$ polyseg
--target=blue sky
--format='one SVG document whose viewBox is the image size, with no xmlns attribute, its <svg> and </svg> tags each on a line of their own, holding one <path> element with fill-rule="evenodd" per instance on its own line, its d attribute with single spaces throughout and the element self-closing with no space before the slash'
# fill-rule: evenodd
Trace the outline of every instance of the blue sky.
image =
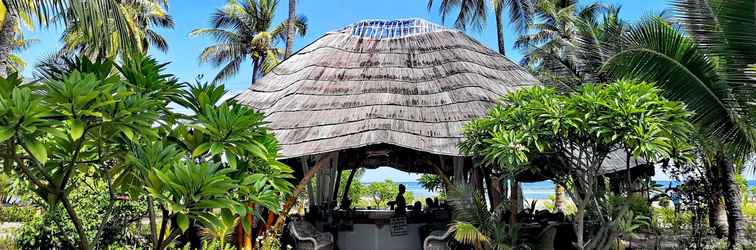
<svg viewBox="0 0 756 250">
<path fill-rule="evenodd" d="M 427 0 L 380 0 L 376 1 L 354 0 L 298 0 L 298 13 L 308 17 L 309 27 L 307 35 L 296 40 L 295 45 L 296 49 L 302 48 L 327 32 L 340 28 L 363 19 L 389 19 L 419 17 L 441 24 L 441 19 L 436 9 L 427 11 Z M 158 30 L 166 38 L 170 47 L 168 52 L 151 51 L 151 55 L 164 62 L 170 62 L 167 71 L 179 77 L 181 81 L 193 82 L 197 75 L 204 74 L 206 80 L 212 79 L 218 70 L 207 64 L 200 65 L 197 58 L 202 49 L 213 42 L 209 39 L 189 37 L 188 33 L 194 29 L 208 26 L 208 19 L 213 12 L 224 4 L 226 0 L 171 0 L 168 10 L 176 22 L 176 28 L 169 30 Z M 30 66 L 46 55 L 52 53 L 60 48 L 60 27 L 27 32 L 26 37 L 41 39 L 40 43 L 20 54 Z M 668 2 L 661 0 L 640 0 L 624 1 L 613 0 L 604 2 L 622 5 L 622 15 L 627 20 L 634 21 L 650 13 L 656 13 L 669 8 Z M 251 80 L 251 65 L 247 63 L 238 75 L 225 83 L 228 90 L 237 93 L 248 87 Z M 412 180 L 416 176 L 396 171 L 383 169 L 368 171 L 363 180 L 378 180 L 389 178 L 395 181 Z M 486 28 L 481 32 L 470 31 L 469 34 L 491 48 L 496 48 L 496 35 L 493 15 L 489 15 Z M 508 56 L 515 61 L 520 61 L 521 53 L 511 48 L 516 35 L 511 27 L 507 27 L 505 34 Z M 287 0 L 280 0 L 275 22 L 281 22 L 287 15 Z M 27 69 L 23 75 L 31 76 L 31 70 Z M 446 24 L 450 24 L 451 16 Z"/>
</svg>

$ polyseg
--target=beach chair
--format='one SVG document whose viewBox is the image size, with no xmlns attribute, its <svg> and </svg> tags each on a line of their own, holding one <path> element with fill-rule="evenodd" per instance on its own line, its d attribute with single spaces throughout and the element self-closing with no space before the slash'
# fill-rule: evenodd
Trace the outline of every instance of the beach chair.
<svg viewBox="0 0 756 250">
<path fill-rule="evenodd" d="M 449 231 L 437 230 L 432 232 L 431 232 L 429 236 L 424 239 L 423 246 L 423 250 L 449 250 L 451 249 L 448 244 L 451 233 Z"/>
<path fill-rule="evenodd" d="M 302 250 L 330 250 L 334 249 L 334 239 L 332 234 L 327 232 L 320 232 L 309 222 L 302 220 L 296 220 L 291 222 L 289 227 L 292 237 L 296 240 L 295 249 Z"/>
</svg>

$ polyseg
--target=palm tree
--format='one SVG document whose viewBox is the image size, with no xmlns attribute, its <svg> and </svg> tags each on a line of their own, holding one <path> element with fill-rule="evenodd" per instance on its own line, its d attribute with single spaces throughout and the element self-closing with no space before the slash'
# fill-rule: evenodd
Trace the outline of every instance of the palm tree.
<svg viewBox="0 0 756 250">
<path fill-rule="evenodd" d="M 16 53 L 9 54 L 8 60 L 8 64 L 7 66 L 9 71 L 18 72 L 23 71 L 27 64 L 17 53 L 23 50 L 27 49 L 35 44 L 39 43 L 39 39 L 27 39 L 24 35 L 21 30 L 21 25 L 17 22 L 17 24 L 13 31 L 16 35 L 11 46 L 11 51 Z M 30 19 L 22 19 L 27 27 L 33 27 Z"/>
<path fill-rule="evenodd" d="M 514 24 L 517 32 L 524 32 L 532 18 L 532 14 L 533 0 L 440 0 L 439 11 L 442 17 L 442 21 L 444 21 L 448 13 L 457 8 L 459 9 L 454 26 L 465 31 L 470 24 L 474 29 L 481 30 L 485 24 L 487 13 L 487 2 L 489 1 L 496 17 L 497 34 L 498 50 L 502 55 L 506 55 L 506 49 L 504 37 L 504 31 L 503 10 L 508 7 L 510 14 L 510 22 Z M 432 9 L 434 0 L 428 0 L 428 10 Z"/>
<path fill-rule="evenodd" d="M 107 48 L 117 45 L 131 51 L 136 51 L 138 47 L 133 28 L 129 26 L 126 16 L 120 7 L 123 1 L 117 0 L 92 0 L 88 1 L 68 0 L 44 0 L 40 1 L 22 0 L 0 0 L 0 44 L 0 76 L 6 76 L 15 35 L 13 30 L 19 18 L 33 20 L 45 27 L 51 24 L 62 23 L 68 25 L 75 23 L 81 27 L 81 31 L 88 37 L 93 37 L 90 41 L 98 44 L 98 47 Z M 146 0 L 142 2 L 159 2 L 165 5 L 168 0 Z"/>
<path fill-rule="evenodd" d="M 578 7 L 576 1 L 540 0 L 536 6 L 536 14 L 538 22 L 529 26 L 530 33 L 521 35 L 515 43 L 515 48 L 524 49 L 526 54 L 520 63 L 529 68 L 544 82 L 564 90 L 571 90 L 585 82 L 606 82 L 606 79 L 598 79 L 597 73 L 604 60 L 616 50 L 617 33 L 621 33 L 625 28 L 626 24 L 619 17 L 619 7 L 607 7 L 599 3 L 595 3 L 582 7 Z M 599 21 L 602 12 L 603 20 Z"/>
<path fill-rule="evenodd" d="M 283 57 L 288 58 L 293 52 L 293 43 L 295 32 L 294 28 L 296 23 L 297 18 L 296 13 L 296 0 L 289 0 L 288 12 L 287 27 L 286 41 L 285 56 Z"/>
<path fill-rule="evenodd" d="M 674 4 L 681 25 L 673 25 L 659 18 L 648 19 L 633 27 L 624 37 L 627 48 L 608 60 L 605 69 L 616 77 L 631 77 L 657 82 L 668 98 L 685 102 L 689 108 L 697 114 L 692 118 L 704 140 L 702 144 L 712 165 L 718 169 L 727 212 L 729 228 L 729 248 L 734 249 L 742 242 L 744 234 L 744 221 L 741 210 L 741 195 L 735 180 L 737 172 L 736 165 L 740 165 L 753 156 L 756 145 L 754 134 L 756 123 L 756 106 L 752 103 L 756 95 L 756 80 L 752 65 L 756 60 L 756 10 L 756 3 L 750 0 L 717 1 L 677 0 Z"/>
<path fill-rule="evenodd" d="M 517 241 L 518 231 L 518 225 L 506 223 L 508 219 L 503 212 L 502 207 L 489 210 L 484 198 L 480 195 L 473 192 L 473 188 L 465 185 L 460 185 L 456 190 L 449 193 L 449 200 L 454 209 L 454 221 L 450 226 L 448 230 L 454 234 L 454 239 L 463 244 L 471 246 L 476 250 L 489 249 L 499 250 L 510 249 L 518 249 Z"/>
<path fill-rule="evenodd" d="M 125 16 L 125 20 L 130 30 L 132 31 L 131 36 L 135 41 L 137 50 L 142 53 L 147 53 L 151 45 L 164 52 L 167 51 L 168 47 L 167 41 L 153 29 L 155 27 L 172 29 L 175 24 L 171 16 L 165 11 L 164 6 L 159 3 L 150 1 L 126 1 L 119 5 L 120 12 Z M 96 41 L 100 36 L 90 36 L 83 30 L 88 27 L 80 23 L 71 23 L 65 30 L 61 38 L 64 44 L 62 51 L 64 53 L 77 53 L 92 56 L 116 56 L 128 52 L 120 43 L 109 44 L 103 44 Z M 118 31 L 113 28 L 111 33 L 115 35 Z"/>
<path fill-rule="evenodd" d="M 232 1 L 216 11 L 211 20 L 211 28 L 196 29 L 191 32 L 190 36 L 207 36 L 213 38 L 217 43 L 204 49 L 199 57 L 201 62 L 211 62 L 215 67 L 225 64 L 213 81 L 220 82 L 237 74 L 243 62 L 248 59 L 252 62 L 253 84 L 260 74 L 268 72 L 277 65 L 282 54 L 280 49 L 276 47 L 277 43 L 285 39 L 288 27 L 287 22 L 280 23 L 274 27 L 272 22 L 274 18 L 275 11 L 278 5 L 279 0 L 245 0 L 240 2 Z M 295 22 L 294 28 L 301 37 L 305 35 L 307 26 L 305 17 L 299 16 Z"/>
</svg>

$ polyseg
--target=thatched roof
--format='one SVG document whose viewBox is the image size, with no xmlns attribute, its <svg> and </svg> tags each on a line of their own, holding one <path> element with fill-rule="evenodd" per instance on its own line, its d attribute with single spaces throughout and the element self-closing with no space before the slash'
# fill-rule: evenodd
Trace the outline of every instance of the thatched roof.
<svg viewBox="0 0 756 250">
<path fill-rule="evenodd" d="M 418 18 L 392 21 L 362 21 L 325 35 L 287 59 L 237 97 L 237 101 L 265 113 L 265 120 L 279 140 L 284 158 L 289 158 L 378 144 L 389 144 L 440 155 L 461 156 L 456 144 L 462 140 L 461 129 L 465 122 L 484 115 L 500 96 L 520 87 L 540 84 L 536 79 L 515 63 L 457 30 L 446 28 Z"/>
</svg>

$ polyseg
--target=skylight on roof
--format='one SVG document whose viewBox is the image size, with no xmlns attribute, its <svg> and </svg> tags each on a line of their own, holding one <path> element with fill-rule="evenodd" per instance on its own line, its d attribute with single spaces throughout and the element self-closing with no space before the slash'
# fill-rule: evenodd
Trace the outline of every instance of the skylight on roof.
<svg viewBox="0 0 756 250">
<path fill-rule="evenodd" d="M 357 22 L 338 31 L 339 32 L 349 34 L 360 37 L 378 39 L 398 38 L 442 30 L 446 30 L 447 28 L 427 21 L 422 19 L 402 19 L 398 20 L 368 20 Z"/>
</svg>

